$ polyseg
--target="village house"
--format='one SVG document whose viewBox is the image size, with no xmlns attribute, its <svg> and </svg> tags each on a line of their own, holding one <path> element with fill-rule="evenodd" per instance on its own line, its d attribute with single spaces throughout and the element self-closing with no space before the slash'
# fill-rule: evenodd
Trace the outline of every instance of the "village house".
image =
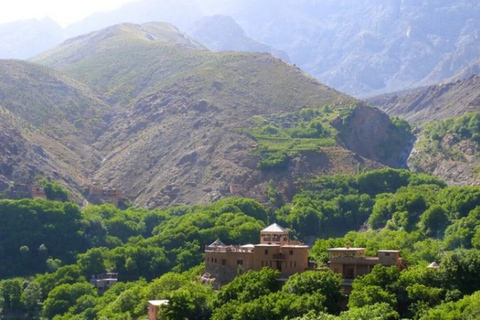
<svg viewBox="0 0 480 320">
<path fill-rule="evenodd" d="M 238 246 L 226 245 L 219 239 L 205 247 L 205 273 L 202 280 L 214 282 L 218 287 L 231 281 L 238 275 L 250 270 L 260 271 L 264 267 L 268 267 L 280 271 L 283 278 L 287 278 L 291 275 L 305 271 L 308 267 L 308 246 L 307 246 L 289 238 L 289 231 L 275 223 L 260 231 L 260 244 L 249 244 Z"/>
<path fill-rule="evenodd" d="M 118 279 L 118 273 L 104 273 L 100 274 L 92 275 L 90 282 L 100 293 L 104 292 L 112 286 L 117 283 Z"/>
<path fill-rule="evenodd" d="M 328 249 L 329 253 L 329 259 L 328 266 L 333 272 L 341 274 L 344 278 L 344 282 L 342 286 L 344 290 L 347 294 L 351 291 L 351 287 L 354 279 L 358 276 L 364 275 L 370 273 L 374 266 L 378 264 L 385 266 L 396 266 L 399 270 L 405 268 L 399 250 L 377 250 L 377 256 L 368 256 L 365 254 L 366 248 L 352 248 L 348 242 L 347 243 L 346 247 Z"/>
<path fill-rule="evenodd" d="M 99 186 L 95 183 L 94 183 L 89 186 L 89 197 L 93 197 L 98 199 L 104 201 L 114 204 L 116 206 L 118 206 L 119 201 L 123 198 L 123 192 L 120 190 L 113 188 L 107 187 L 103 187 Z"/>
<path fill-rule="evenodd" d="M 33 184 L 32 186 L 31 184 L 29 190 L 30 188 L 31 197 L 34 198 L 40 198 L 47 199 L 46 193 L 45 192 L 43 186 L 37 184 Z"/>
</svg>

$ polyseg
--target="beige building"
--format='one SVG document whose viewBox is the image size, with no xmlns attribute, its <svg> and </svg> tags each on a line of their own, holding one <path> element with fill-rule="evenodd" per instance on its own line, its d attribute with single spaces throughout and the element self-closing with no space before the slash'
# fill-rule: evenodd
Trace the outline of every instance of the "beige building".
<svg viewBox="0 0 480 320">
<path fill-rule="evenodd" d="M 231 281 L 238 275 L 250 270 L 260 271 L 263 267 L 267 267 L 281 271 L 282 277 L 288 277 L 293 274 L 305 271 L 308 267 L 308 246 L 299 243 L 299 242 L 289 239 L 289 232 L 275 223 L 260 231 L 260 244 L 249 244 L 238 246 L 226 245 L 218 239 L 210 245 L 206 246 L 205 251 L 205 261 L 206 265 L 204 279 L 210 279 L 219 285 L 225 284 Z"/>
<path fill-rule="evenodd" d="M 36 184 L 34 184 L 30 186 L 30 191 L 32 198 L 40 198 L 47 199 L 46 193 L 45 192 L 43 186 Z"/>
<path fill-rule="evenodd" d="M 351 289 L 351 284 L 356 277 L 370 273 L 374 266 L 378 264 L 385 266 L 397 266 L 400 270 L 405 268 L 402 259 L 398 250 L 377 250 L 377 256 L 368 256 L 365 254 L 366 248 L 352 248 L 347 242 L 347 246 L 342 248 L 334 248 L 328 249 L 329 253 L 329 267 L 333 272 L 341 274 L 345 281 L 343 285 L 345 292 L 349 293 Z"/>
</svg>

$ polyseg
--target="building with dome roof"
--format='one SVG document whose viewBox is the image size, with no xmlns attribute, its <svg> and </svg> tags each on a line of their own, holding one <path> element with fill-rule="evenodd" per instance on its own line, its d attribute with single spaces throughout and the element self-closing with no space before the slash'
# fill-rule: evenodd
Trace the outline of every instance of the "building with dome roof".
<svg viewBox="0 0 480 320">
<path fill-rule="evenodd" d="M 225 244 L 219 239 L 205 247 L 205 273 L 203 277 L 219 285 L 223 285 L 231 281 L 238 275 L 250 270 L 260 271 L 262 268 L 267 267 L 280 271 L 282 277 L 286 278 L 293 274 L 302 272 L 308 269 L 308 246 L 300 243 L 289 238 L 289 231 L 275 223 L 260 231 L 260 243 L 234 246 Z"/>
</svg>

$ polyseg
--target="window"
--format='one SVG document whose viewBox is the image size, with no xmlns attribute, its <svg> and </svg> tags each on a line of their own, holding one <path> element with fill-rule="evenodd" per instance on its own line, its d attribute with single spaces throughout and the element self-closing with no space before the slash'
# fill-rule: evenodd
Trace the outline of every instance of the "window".
<svg viewBox="0 0 480 320">
<path fill-rule="evenodd" d="M 293 255 L 293 250 L 290 250 L 290 255 Z"/>
<path fill-rule="evenodd" d="M 237 260 L 237 265 L 243 265 L 243 261 L 244 260 L 241 259 Z"/>
<path fill-rule="evenodd" d="M 385 253 L 385 256 L 390 256 L 390 253 Z"/>
<path fill-rule="evenodd" d="M 217 258 L 215 258 L 214 262 L 217 263 Z"/>
<path fill-rule="evenodd" d="M 223 260 L 221 261 L 222 265 L 226 265 L 226 260 L 225 259 L 221 259 Z"/>
<path fill-rule="evenodd" d="M 268 249 L 265 249 L 265 255 L 268 255 Z"/>
</svg>

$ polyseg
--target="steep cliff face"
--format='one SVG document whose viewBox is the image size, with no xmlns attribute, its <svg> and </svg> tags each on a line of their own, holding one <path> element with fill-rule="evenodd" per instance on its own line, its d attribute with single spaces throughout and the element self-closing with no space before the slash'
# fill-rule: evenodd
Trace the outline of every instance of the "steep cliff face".
<svg viewBox="0 0 480 320">
<path fill-rule="evenodd" d="M 341 119 L 341 117 L 334 120 L 333 124 L 339 131 L 338 138 L 341 144 L 347 148 L 366 158 L 374 160 L 389 166 L 402 168 L 406 167 L 406 160 L 412 145 L 413 135 L 408 131 L 394 125 L 388 116 L 377 109 L 360 104 L 357 108 L 353 109 Z"/>
</svg>

